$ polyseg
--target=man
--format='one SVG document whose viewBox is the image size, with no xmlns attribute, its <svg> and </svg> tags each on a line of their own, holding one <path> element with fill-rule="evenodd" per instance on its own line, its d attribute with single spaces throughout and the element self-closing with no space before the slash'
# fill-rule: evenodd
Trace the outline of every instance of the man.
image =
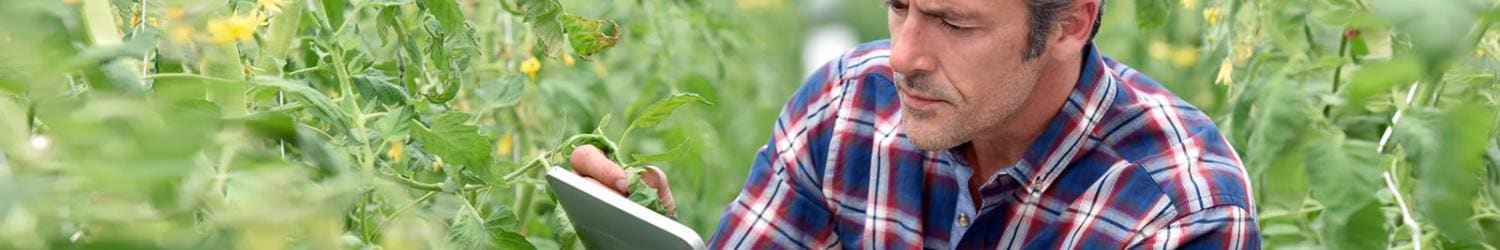
<svg viewBox="0 0 1500 250">
<path fill-rule="evenodd" d="M 769 143 L 759 151 L 742 194 L 729 205 L 710 244 L 713 248 L 782 248 L 1097 249 L 1138 248 L 1259 249 L 1258 230 L 1246 175 L 1235 152 L 1206 115 L 1144 75 L 1098 53 L 1092 42 L 1102 4 L 1099 0 L 888 0 L 890 40 L 865 44 L 824 66 L 806 82 L 784 108 Z M 624 173 L 591 147 L 574 153 L 572 161 L 575 170 L 623 192 Z M 664 176 L 655 170 L 645 178 L 671 200 Z"/>
</svg>

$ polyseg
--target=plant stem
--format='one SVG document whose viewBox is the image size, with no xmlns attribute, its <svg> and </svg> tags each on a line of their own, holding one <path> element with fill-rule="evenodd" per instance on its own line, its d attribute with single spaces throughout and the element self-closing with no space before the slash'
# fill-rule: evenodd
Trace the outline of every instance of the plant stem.
<svg viewBox="0 0 1500 250">
<path fill-rule="evenodd" d="M 432 197 L 440 191 L 429 191 L 423 195 L 416 200 L 391 214 L 378 225 L 383 228 L 391 221 L 398 217 L 397 216 L 423 202 Z"/>
<path fill-rule="evenodd" d="M 1392 193 L 1400 210 L 1400 214 L 1403 222 L 1408 228 L 1411 233 L 1412 243 L 1415 249 L 1421 249 L 1422 231 L 1420 224 L 1410 215 L 1412 214 L 1406 203 L 1389 171 L 1387 171 L 1383 173 L 1383 177 L 1387 185 L 1388 190 Z"/>
</svg>

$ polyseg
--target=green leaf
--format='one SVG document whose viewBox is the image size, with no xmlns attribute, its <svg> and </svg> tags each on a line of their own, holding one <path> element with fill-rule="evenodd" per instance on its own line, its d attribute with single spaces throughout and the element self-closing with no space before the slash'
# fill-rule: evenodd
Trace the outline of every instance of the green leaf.
<svg viewBox="0 0 1500 250">
<path fill-rule="evenodd" d="M 1326 239 L 1330 239 L 1330 249 L 1383 249 L 1387 247 L 1387 240 L 1390 236 L 1386 229 L 1386 218 L 1380 204 L 1371 202 L 1356 208 L 1351 215 L 1341 218 L 1336 218 L 1323 215 L 1325 228 L 1321 231 L 1325 234 Z"/>
<path fill-rule="evenodd" d="M 1319 216 L 1326 226 L 1322 232 L 1331 242 L 1335 249 L 1371 249 L 1383 247 L 1386 234 L 1383 225 L 1384 218 L 1375 196 L 1382 188 L 1382 170 L 1375 143 L 1367 141 L 1353 140 L 1345 140 L 1342 134 L 1335 134 L 1322 139 L 1310 139 L 1314 141 L 1322 141 L 1327 143 L 1308 143 L 1307 168 L 1312 197 L 1326 207 L 1326 211 Z"/>
<path fill-rule="evenodd" d="M 1156 29 L 1160 27 L 1166 22 L 1167 16 L 1171 13 L 1169 8 L 1170 4 L 1165 0 L 1140 0 L 1135 2 L 1135 16 L 1136 24 L 1139 29 L 1148 31 Z"/>
<path fill-rule="evenodd" d="M 492 171 L 490 164 L 492 159 L 493 145 L 489 136 L 479 133 L 477 127 L 467 124 L 470 115 L 462 112 L 445 112 L 434 118 L 430 126 L 423 126 L 415 121 L 412 131 L 412 136 L 420 143 L 423 150 L 443 158 L 445 163 L 462 166 L 463 169 L 471 171 L 483 177 L 492 177 L 497 175 Z"/>
<path fill-rule="evenodd" d="M 510 231 L 497 231 L 493 236 L 496 244 L 493 249 L 532 250 L 537 248 L 525 238 L 526 237 L 518 233 Z"/>
<path fill-rule="evenodd" d="M 1470 219 L 1475 213 L 1472 204 L 1478 197 L 1486 150 L 1494 124 L 1496 111 L 1491 108 L 1475 103 L 1465 103 L 1444 111 L 1435 119 L 1438 130 L 1430 134 L 1409 134 L 1404 136 L 1434 138 L 1441 142 L 1429 148 L 1407 148 L 1418 151 L 1415 172 L 1421 179 L 1416 185 L 1413 194 L 1418 209 L 1449 241 L 1475 241 L 1477 233 Z M 1407 125 L 1407 119 L 1401 125 Z"/>
<path fill-rule="evenodd" d="M 561 20 L 568 36 L 569 42 L 576 53 L 580 56 L 586 58 L 603 50 L 614 46 L 619 38 L 620 32 L 618 24 L 611 21 L 603 21 L 586 18 L 570 14 L 564 14 Z"/>
<path fill-rule="evenodd" d="M 366 7 L 386 7 L 399 6 L 413 3 L 415 0 L 353 0 L 351 3 L 357 6 Z"/>
<path fill-rule="evenodd" d="M 510 74 L 483 83 L 474 90 L 474 94 L 479 100 L 483 108 L 488 109 L 506 107 L 517 104 L 525 91 L 525 76 L 521 74 Z"/>
<path fill-rule="evenodd" d="M 660 100 L 649 107 L 631 123 L 630 128 L 650 128 L 655 126 L 674 112 L 683 105 L 691 103 L 700 103 L 712 105 L 713 104 L 697 94 L 689 93 L 680 93 Z"/>
<path fill-rule="evenodd" d="M 1459 52 L 1466 53 L 1473 47 L 1472 41 L 1467 38 L 1478 17 L 1474 10 L 1486 9 L 1490 6 L 1478 6 L 1472 1 L 1450 1 L 1443 4 L 1430 4 L 1420 1 L 1394 0 L 1374 0 L 1369 3 L 1372 12 L 1390 22 L 1396 31 L 1406 34 L 1416 55 L 1421 56 L 1424 64 L 1432 66 L 1456 56 Z"/>
<path fill-rule="evenodd" d="M 376 130 L 380 133 L 381 137 L 387 140 L 398 139 L 403 139 L 410 135 L 411 121 L 416 118 L 416 114 L 410 106 L 403 105 L 386 112 L 375 124 Z"/>
<path fill-rule="evenodd" d="M 302 83 L 292 83 L 280 78 L 266 77 L 257 77 L 251 83 L 257 86 L 266 87 L 277 88 L 282 90 L 301 100 L 304 104 L 312 106 L 310 112 L 316 120 L 330 124 L 334 131 L 348 131 L 352 123 L 352 118 L 330 99 L 326 96 L 314 89 Z"/>
<path fill-rule="evenodd" d="M 382 71 L 371 69 L 363 73 L 353 77 L 356 88 L 362 98 L 367 102 L 372 100 L 382 104 L 393 105 L 404 104 L 409 97 L 406 93 L 405 89 L 394 82 L 398 79 L 385 75 Z"/>
<path fill-rule="evenodd" d="M 517 0 L 517 6 L 524 12 L 523 17 L 523 21 L 531 25 L 532 31 L 536 34 L 536 38 L 548 57 L 555 57 L 563 54 L 565 46 L 566 33 L 560 18 L 562 11 L 561 3 L 556 0 Z"/>
<path fill-rule="evenodd" d="M 1346 112 L 1356 111 L 1364 108 L 1366 102 L 1371 96 L 1389 91 L 1398 86 L 1407 86 L 1421 77 L 1423 71 L 1419 62 L 1410 58 L 1404 58 L 1362 66 L 1354 75 L 1347 85 L 1345 95 L 1347 102 L 1342 110 Z"/>
<path fill-rule="evenodd" d="M 436 18 L 441 25 L 444 33 L 449 34 L 455 33 L 464 28 L 465 18 L 456 0 L 423 0 L 418 2 L 418 5 L 429 14 Z"/>
<path fill-rule="evenodd" d="M 666 151 L 660 153 L 647 155 L 637 154 L 631 154 L 635 162 L 626 165 L 633 166 L 639 164 L 649 162 L 664 162 L 678 159 L 687 153 L 687 149 L 690 141 L 685 140 L 681 143 Z"/>
<path fill-rule="evenodd" d="M 641 180 L 641 176 L 647 169 L 643 167 L 627 167 L 625 170 L 629 187 L 629 193 L 628 198 L 635 203 L 651 210 L 659 214 L 668 214 L 665 205 L 661 203 L 656 189 L 651 187 Z"/>
<path fill-rule="evenodd" d="M 560 249 L 567 250 L 572 249 L 576 246 L 582 246 L 579 244 L 579 238 L 573 224 L 561 206 L 554 206 L 553 217 L 556 222 L 552 231 L 557 240 L 561 245 Z"/>
</svg>

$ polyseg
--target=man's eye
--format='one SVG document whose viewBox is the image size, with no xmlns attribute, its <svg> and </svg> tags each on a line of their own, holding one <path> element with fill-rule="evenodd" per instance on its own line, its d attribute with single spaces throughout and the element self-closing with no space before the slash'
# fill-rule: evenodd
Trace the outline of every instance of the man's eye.
<svg viewBox="0 0 1500 250">
<path fill-rule="evenodd" d="M 904 12 L 906 11 L 908 7 L 905 3 L 888 0 L 886 2 L 885 0 L 885 5 L 891 10 L 897 12 Z"/>
<path fill-rule="evenodd" d="M 969 30 L 969 27 L 965 27 L 956 25 L 952 23 L 943 20 L 942 24 L 944 28 L 949 30 L 952 31 L 965 31 Z"/>
</svg>

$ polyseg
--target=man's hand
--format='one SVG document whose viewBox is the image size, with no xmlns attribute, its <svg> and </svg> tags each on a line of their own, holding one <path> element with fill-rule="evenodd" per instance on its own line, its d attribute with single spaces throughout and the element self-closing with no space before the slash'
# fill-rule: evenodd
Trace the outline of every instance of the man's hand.
<svg viewBox="0 0 1500 250">
<path fill-rule="evenodd" d="M 570 157 L 570 162 L 575 172 L 586 179 L 593 181 L 611 189 L 622 195 L 628 194 L 628 184 L 624 169 L 604 155 L 599 149 L 591 145 L 581 145 L 574 149 Z M 647 185 L 657 190 L 660 201 L 666 208 L 669 214 L 675 214 L 675 203 L 665 175 L 660 169 L 654 166 L 646 166 L 647 170 L 641 173 L 642 181 Z"/>
</svg>

